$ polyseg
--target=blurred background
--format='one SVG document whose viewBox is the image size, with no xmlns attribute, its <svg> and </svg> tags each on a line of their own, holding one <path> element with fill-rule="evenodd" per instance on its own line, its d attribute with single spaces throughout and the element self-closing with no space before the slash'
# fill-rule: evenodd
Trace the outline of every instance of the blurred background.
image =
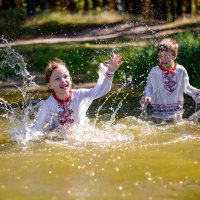
<svg viewBox="0 0 200 200">
<path fill-rule="evenodd" d="M 156 45 L 162 38 L 167 37 L 175 38 L 180 45 L 179 53 L 177 61 L 187 69 L 191 80 L 191 84 L 200 88 L 200 78 L 196 75 L 200 73 L 200 62 L 198 57 L 200 54 L 200 38 L 199 34 L 200 26 L 200 0 L 92 0 L 0 0 L 0 33 L 2 38 L 6 40 L 15 50 L 21 54 L 27 63 L 28 70 L 34 73 L 39 77 L 43 72 L 47 62 L 55 57 L 62 59 L 66 62 L 74 78 L 74 83 L 92 82 L 96 80 L 97 76 L 96 71 L 98 63 L 105 60 L 114 52 L 120 53 L 123 57 L 124 61 L 123 67 L 119 71 L 115 77 L 114 82 L 120 83 L 124 82 L 134 87 L 144 87 L 147 75 L 152 66 L 157 65 L 157 58 Z M 0 80 L 4 82 L 15 74 L 13 70 L 1 64 Z M 4 47 L 0 49 L 0 59 L 4 60 Z M 44 84 L 42 77 L 37 83 Z M 6 44 L 0 44 L 2 47 Z"/>
<path fill-rule="evenodd" d="M 179 17 L 185 15 L 195 15 L 199 14 L 200 2 L 199 0 L 133 0 L 135 1 L 127 0 L 0 0 L 0 10 L 16 9 L 20 9 L 26 12 L 27 16 L 32 16 L 40 12 L 47 10 L 56 10 L 69 12 L 73 13 L 82 11 L 86 12 L 91 11 L 96 11 L 111 10 L 118 11 L 131 14 L 136 17 L 142 17 L 148 19 L 155 19 L 162 20 L 173 21 Z"/>
</svg>

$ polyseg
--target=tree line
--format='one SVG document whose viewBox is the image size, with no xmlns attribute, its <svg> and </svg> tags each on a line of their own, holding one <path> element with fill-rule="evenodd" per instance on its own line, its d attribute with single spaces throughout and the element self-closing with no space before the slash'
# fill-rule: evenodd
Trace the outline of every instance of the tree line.
<svg viewBox="0 0 200 200">
<path fill-rule="evenodd" d="M 173 21 L 178 18 L 184 16 L 196 15 L 200 14 L 200 0 L 0 0 L 0 10 L 5 10 L 11 8 L 22 8 L 26 10 L 27 16 L 31 16 L 35 15 L 37 10 L 41 11 L 50 9 L 51 10 L 65 10 L 69 12 L 77 12 L 82 11 L 87 12 L 93 10 L 93 11 L 110 10 L 114 10 L 130 14 L 136 17 L 141 17 L 145 19 L 153 19 Z"/>
</svg>

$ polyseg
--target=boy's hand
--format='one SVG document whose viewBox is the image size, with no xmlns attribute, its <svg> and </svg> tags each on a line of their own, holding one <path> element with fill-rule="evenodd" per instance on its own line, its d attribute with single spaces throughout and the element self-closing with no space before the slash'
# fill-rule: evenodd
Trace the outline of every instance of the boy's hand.
<svg viewBox="0 0 200 200">
<path fill-rule="evenodd" d="M 123 62 L 120 55 L 119 54 L 115 55 L 117 54 L 113 54 L 107 64 L 105 64 L 109 71 L 114 72 L 121 66 Z"/>
<path fill-rule="evenodd" d="M 151 101 L 151 97 L 145 97 L 140 100 L 140 104 L 142 105 L 148 102 L 149 104 Z"/>
</svg>

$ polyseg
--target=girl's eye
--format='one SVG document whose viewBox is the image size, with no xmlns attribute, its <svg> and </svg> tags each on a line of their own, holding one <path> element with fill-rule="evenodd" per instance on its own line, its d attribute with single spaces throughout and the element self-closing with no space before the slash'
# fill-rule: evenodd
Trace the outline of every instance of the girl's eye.
<svg viewBox="0 0 200 200">
<path fill-rule="evenodd" d="M 56 80 L 56 81 L 61 79 L 58 77 L 54 79 Z"/>
<path fill-rule="evenodd" d="M 66 79 L 69 77 L 66 75 L 63 77 Z"/>
</svg>

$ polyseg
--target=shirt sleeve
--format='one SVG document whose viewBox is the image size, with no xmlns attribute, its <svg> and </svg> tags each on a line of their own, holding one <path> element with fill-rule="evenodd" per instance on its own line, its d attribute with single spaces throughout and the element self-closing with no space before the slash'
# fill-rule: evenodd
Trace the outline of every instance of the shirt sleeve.
<svg viewBox="0 0 200 200">
<path fill-rule="evenodd" d="M 77 118 L 82 118 L 85 114 L 89 107 L 93 101 L 94 100 L 104 95 L 110 91 L 112 84 L 112 79 L 114 75 L 114 72 L 110 72 L 106 66 L 102 64 L 100 64 L 98 72 L 99 76 L 99 77 L 96 84 L 94 88 L 88 89 L 79 89 L 78 92 L 79 93 L 77 102 L 76 103 L 77 106 L 75 106 L 80 108 L 79 112 L 78 112 L 80 116 Z"/>
<path fill-rule="evenodd" d="M 86 90 L 84 90 L 83 98 L 88 99 L 88 101 L 93 101 L 93 100 L 98 98 L 104 95 L 110 91 L 112 84 L 112 79 L 114 75 L 114 73 L 109 71 L 107 67 L 101 63 L 98 71 L 99 77 L 95 86 L 96 87 Z"/>
<path fill-rule="evenodd" d="M 184 92 L 192 97 L 196 103 L 200 103 L 200 90 L 190 85 L 189 81 L 189 77 L 186 70 L 184 72 Z"/>
<path fill-rule="evenodd" d="M 40 106 L 37 112 L 35 119 L 33 123 L 32 130 L 35 131 L 45 131 L 45 126 L 47 125 L 49 116 L 50 116 L 50 112 L 47 105 L 46 105 L 44 101 L 41 101 L 40 104 Z"/>
</svg>

